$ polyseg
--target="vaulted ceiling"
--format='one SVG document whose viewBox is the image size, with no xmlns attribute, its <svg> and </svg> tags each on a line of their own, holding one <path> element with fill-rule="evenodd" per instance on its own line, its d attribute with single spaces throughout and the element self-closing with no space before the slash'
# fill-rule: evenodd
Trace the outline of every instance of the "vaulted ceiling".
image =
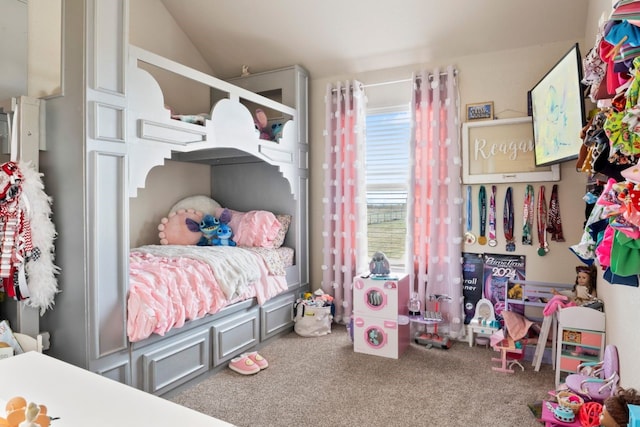
<svg viewBox="0 0 640 427">
<path fill-rule="evenodd" d="M 246 0 L 162 0 L 169 12 L 195 45 L 218 77 L 227 78 L 239 75 L 244 64 L 254 73 L 299 63 L 309 70 L 313 78 L 319 78 L 442 60 L 450 58 L 569 40 L 575 41 L 584 38 L 588 4 L 585 0 L 384 0 L 276 0 L 268 1 Z"/>
</svg>

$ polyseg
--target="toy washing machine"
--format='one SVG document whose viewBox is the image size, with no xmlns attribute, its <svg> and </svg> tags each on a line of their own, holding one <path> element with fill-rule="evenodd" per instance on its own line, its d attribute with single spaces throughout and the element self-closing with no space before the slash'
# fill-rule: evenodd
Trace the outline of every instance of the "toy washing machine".
<svg viewBox="0 0 640 427">
<path fill-rule="evenodd" d="M 381 279 L 377 278 L 356 278 L 353 287 L 353 321 L 354 351 L 368 354 L 397 359 L 410 344 L 410 326 L 408 322 L 409 279 L 406 274 L 398 277 Z M 405 317 L 404 322 L 400 321 L 401 316 Z"/>
<path fill-rule="evenodd" d="M 354 312 L 363 315 L 369 315 L 389 319 L 397 319 L 398 315 L 406 315 L 408 312 L 409 288 L 409 279 L 407 275 L 404 275 L 400 278 L 390 279 L 356 278 L 353 289 L 353 306 Z"/>
<path fill-rule="evenodd" d="M 397 359 L 406 349 L 409 346 L 410 338 L 409 324 L 402 325 L 397 320 L 385 319 L 374 317 L 361 316 L 356 314 L 354 317 L 354 351 L 379 356 Z"/>
</svg>

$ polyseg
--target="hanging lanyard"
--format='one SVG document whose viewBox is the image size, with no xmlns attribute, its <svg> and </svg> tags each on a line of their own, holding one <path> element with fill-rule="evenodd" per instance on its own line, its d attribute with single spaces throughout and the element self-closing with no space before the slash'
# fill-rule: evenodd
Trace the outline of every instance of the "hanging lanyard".
<svg viewBox="0 0 640 427">
<path fill-rule="evenodd" d="M 465 243 L 468 244 L 474 244 L 476 241 L 476 237 L 472 231 L 472 199 L 471 201 L 472 194 L 472 190 L 471 186 L 467 186 L 467 190 L 466 195 L 467 199 L 466 204 L 466 222 Z"/>
<path fill-rule="evenodd" d="M 515 252 L 515 246 L 513 233 L 514 231 L 514 214 L 513 209 L 512 188 L 508 186 L 505 196 L 504 208 L 503 213 L 503 217 L 504 233 L 506 241 L 506 251 L 511 252 Z"/>
<path fill-rule="evenodd" d="M 486 190 L 484 186 L 481 186 L 479 190 L 479 204 L 480 226 L 480 235 L 477 242 L 481 245 L 485 245 L 487 243 L 487 239 L 485 235 L 486 229 Z"/>
<path fill-rule="evenodd" d="M 522 245 L 532 245 L 533 243 L 532 235 L 533 227 L 534 205 L 534 190 L 532 185 L 527 185 L 525 192 L 525 198 L 523 208 L 523 226 Z"/>
<path fill-rule="evenodd" d="M 538 214 L 537 224 L 539 244 L 538 255 L 543 257 L 549 251 L 546 234 L 547 233 L 546 226 L 547 212 L 545 194 L 545 187 L 541 185 L 539 192 L 537 212 Z"/>
<path fill-rule="evenodd" d="M 496 234 L 496 206 L 495 202 L 496 190 L 497 189 L 494 184 L 492 187 L 492 192 L 490 197 L 489 216 L 489 243 L 488 241 L 489 246 L 494 247 L 497 245 Z"/>
<path fill-rule="evenodd" d="M 562 225 L 560 214 L 559 202 L 558 195 L 558 185 L 553 185 L 548 215 L 548 224 L 547 229 L 551 234 L 551 240 L 560 242 L 564 242 L 565 240 L 563 236 Z"/>
</svg>

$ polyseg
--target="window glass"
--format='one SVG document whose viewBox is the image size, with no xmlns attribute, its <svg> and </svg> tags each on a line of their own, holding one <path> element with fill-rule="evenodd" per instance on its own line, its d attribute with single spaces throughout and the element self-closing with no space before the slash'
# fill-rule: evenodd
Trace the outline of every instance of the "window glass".
<svg viewBox="0 0 640 427">
<path fill-rule="evenodd" d="M 409 143 L 411 132 L 411 119 L 408 107 L 397 107 L 399 108 L 372 111 L 368 111 L 366 125 L 366 175 L 367 197 L 367 225 L 369 256 L 378 251 L 384 252 L 394 269 L 402 270 L 406 264 L 405 255 L 408 180 L 410 167 L 409 160 Z"/>
</svg>

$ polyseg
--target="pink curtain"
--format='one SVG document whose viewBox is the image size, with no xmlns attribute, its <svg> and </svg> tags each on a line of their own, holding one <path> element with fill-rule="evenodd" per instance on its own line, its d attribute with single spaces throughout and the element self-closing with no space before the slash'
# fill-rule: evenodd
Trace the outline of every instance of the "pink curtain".
<svg viewBox="0 0 640 427">
<path fill-rule="evenodd" d="M 450 303 L 441 303 L 440 308 L 448 319 L 452 328 L 459 331 L 462 308 L 462 273 L 461 254 L 462 232 L 462 204 L 459 109 L 459 98 L 455 70 L 450 65 L 444 73 L 437 69 L 432 72 L 423 71 L 414 76 L 414 91 L 412 99 L 413 133 L 411 174 L 413 181 L 410 190 L 408 208 L 408 244 L 409 261 L 412 283 L 422 302 L 426 303 L 431 295 L 446 295 L 451 298 Z"/>
<path fill-rule="evenodd" d="M 364 133 L 366 117 L 365 108 L 366 99 L 361 84 L 354 81 L 327 85 L 325 101 L 326 108 L 325 147 L 324 214 L 323 236 L 324 244 L 323 274 L 322 287 L 324 292 L 333 295 L 336 309 L 334 321 L 347 323 L 352 313 L 352 285 L 354 277 L 365 269 L 367 248 L 366 231 L 366 196 L 364 150 Z"/>
</svg>

